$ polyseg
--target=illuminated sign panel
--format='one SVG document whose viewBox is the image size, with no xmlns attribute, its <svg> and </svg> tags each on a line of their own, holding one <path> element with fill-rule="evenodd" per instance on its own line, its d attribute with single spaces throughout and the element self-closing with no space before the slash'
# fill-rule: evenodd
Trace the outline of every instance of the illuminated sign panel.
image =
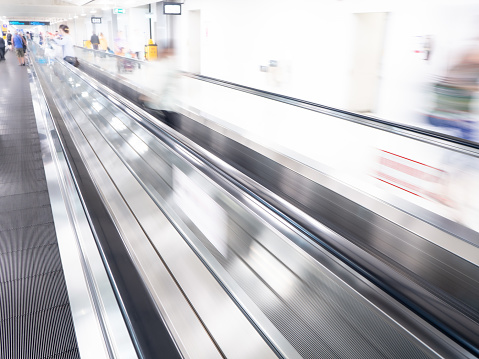
<svg viewBox="0 0 479 359">
<path fill-rule="evenodd" d="M 101 17 L 91 17 L 91 23 L 94 24 L 101 24 L 102 22 Z"/>
<path fill-rule="evenodd" d="M 126 12 L 127 11 L 123 8 L 114 8 L 113 11 L 114 14 L 125 14 Z"/>
<path fill-rule="evenodd" d="M 175 3 L 164 3 L 163 9 L 163 13 L 165 14 L 172 15 L 181 15 L 181 4 Z"/>
<path fill-rule="evenodd" d="M 12 25 L 30 25 L 34 26 L 41 25 L 50 25 L 50 22 L 36 21 L 9 21 L 9 24 Z"/>
</svg>

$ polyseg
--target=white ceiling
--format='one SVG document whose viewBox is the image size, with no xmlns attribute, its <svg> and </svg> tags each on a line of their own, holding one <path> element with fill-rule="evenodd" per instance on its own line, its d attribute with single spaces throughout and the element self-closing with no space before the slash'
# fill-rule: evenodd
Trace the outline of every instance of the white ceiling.
<svg viewBox="0 0 479 359">
<path fill-rule="evenodd" d="M 92 8 L 99 10 L 104 9 L 111 9 L 115 7 L 126 8 L 131 8 L 151 3 L 154 1 L 142 0 L 63 0 L 0 0 L 0 21 L 18 20 L 31 21 L 54 21 L 58 19 L 66 18 L 83 13 L 89 13 Z"/>
</svg>

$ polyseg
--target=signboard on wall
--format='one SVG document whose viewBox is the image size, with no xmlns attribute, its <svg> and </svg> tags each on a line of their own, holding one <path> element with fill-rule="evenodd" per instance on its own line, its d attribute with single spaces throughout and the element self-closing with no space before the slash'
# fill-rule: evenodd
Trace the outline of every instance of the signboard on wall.
<svg viewBox="0 0 479 359">
<path fill-rule="evenodd" d="M 167 15 L 181 15 L 181 4 L 177 3 L 175 3 L 165 2 L 163 5 L 163 13 Z"/>
<path fill-rule="evenodd" d="M 91 23 L 94 24 L 101 24 L 102 22 L 102 18 L 100 17 L 91 17 Z"/>
<path fill-rule="evenodd" d="M 127 11 L 123 8 L 114 8 L 113 11 L 114 14 L 125 14 L 126 12 Z"/>
<path fill-rule="evenodd" d="M 31 25 L 35 26 L 40 25 L 50 25 L 50 22 L 38 21 L 9 21 L 9 24 L 12 25 Z"/>
</svg>

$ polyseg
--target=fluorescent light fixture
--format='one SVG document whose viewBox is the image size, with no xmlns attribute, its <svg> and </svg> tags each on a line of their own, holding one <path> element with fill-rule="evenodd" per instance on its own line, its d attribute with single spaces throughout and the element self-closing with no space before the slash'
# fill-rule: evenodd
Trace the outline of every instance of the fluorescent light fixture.
<svg viewBox="0 0 479 359">
<path fill-rule="evenodd" d="M 89 11 L 91 12 L 90 13 L 94 14 L 94 13 L 98 12 L 94 9 L 93 9 Z"/>
<path fill-rule="evenodd" d="M 74 15 L 73 19 L 74 17 L 74 19 L 78 18 L 78 15 Z"/>
</svg>

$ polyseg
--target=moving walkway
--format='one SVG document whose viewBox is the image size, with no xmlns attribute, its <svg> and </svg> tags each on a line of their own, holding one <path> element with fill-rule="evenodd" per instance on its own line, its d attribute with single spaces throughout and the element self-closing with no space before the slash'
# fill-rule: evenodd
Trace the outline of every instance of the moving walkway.
<svg viewBox="0 0 479 359">
<path fill-rule="evenodd" d="M 116 80 L 116 93 L 85 73 L 100 72 L 83 60 L 78 70 L 60 61 L 47 62 L 38 48 L 34 65 L 37 91 L 46 99 L 40 106 L 52 157 L 56 157 L 56 176 L 61 178 L 60 192 L 66 201 L 68 218 L 95 315 L 104 340 L 105 356 L 121 357 L 133 352 L 139 357 L 156 357 L 161 353 L 168 357 L 333 357 L 344 358 L 399 357 L 469 357 L 477 355 L 477 265 L 474 254 L 477 249 L 477 231 L 429 212 L 427 216 L 418 216 L 418 207 L 406 202 L 394 204 L 355 187 L 306 159 L 301 163 L 288 152 L 253 143 L 225 125 L 200 116 L 200 111 L 183 109 L 170 127 L 135 104 L 135 96 L 121 96 L 136 89 Z M 376 131 L 474 158 L 478 155 L 475 145 L 358 116 L 263 92 L 264 97 L 286 100 L 280 103 L 364 129 Z M 240 86 L 190 74 L 186 81 L 200 81 L 238 91 Z M 242 88 L 248 95 L 256 96 L 254 89 Z M 81 334 L 74 322 L 81 352 Z M 109 301 L 101 294 L 105 287 Z M 83 248 L 90 248 L 91 258 Z M 105 74 L 112 82 L 116 77 Z"/>
</svg>

